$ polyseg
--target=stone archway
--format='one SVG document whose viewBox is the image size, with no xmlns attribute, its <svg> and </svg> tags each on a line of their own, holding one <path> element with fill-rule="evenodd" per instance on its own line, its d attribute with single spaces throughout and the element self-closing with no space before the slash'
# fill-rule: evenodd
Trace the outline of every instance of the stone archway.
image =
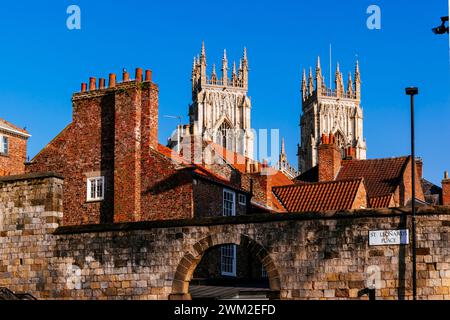
<svg viewBox="0 0 450 320">
<path fill-rule="evenodd" d="M 220 234 L 207 236 L 193 245 L 192 252 L 187 252 L 183 257 L 179 263 L 176 270 L 173 281 L 171 294 L 169 296 L 169 300 L 190 300 L 191 298 L 189 291 L 189 284 L 196 268 L 200 262 L 206 250 L 210 249 L 214 247 L 226 244 L 234 244 L 242 246 L 248 249 L 254 255 L 259 258 L 267 273 L 269 281 L 269 286 L 272 291 L 279 292 L 280 290 L 280 276 L 273 260 L 265 248 L 261 245 L 246 235 Z"/>
</svg>

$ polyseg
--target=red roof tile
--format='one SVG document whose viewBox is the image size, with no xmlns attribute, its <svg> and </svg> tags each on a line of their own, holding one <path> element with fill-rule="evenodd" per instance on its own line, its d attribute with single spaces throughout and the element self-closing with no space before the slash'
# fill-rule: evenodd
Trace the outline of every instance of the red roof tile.
<svg viewBox="0 0 450 320">
<path fill-rule="evenodd" d="M 369 206 L 372 208 L 387 208 L 390 206 L 391 200 L 393 195 L 391 194 L 389 195 L 378 197 L 374 197 L 370 198 L 369 196 Z"/>
<path fill-rule="evenodd" d="M 347 210 L 351 209 L 359 189 L 362 184 L 364 185 L 363 179 L 358 179 L 313 183 L 306 183 L 288 186 L 278 187 L 273 187 L 273 192 L 288 212 L 312 212 L 336 210 Z"/>
<path fill-rule="evenodd" d="M 399 157 L 397 158 L 374 159 L 366 160 L 344 160 L 336 180 L 343 180 L 360 178 L 364 178 L 369 198 L 377 198 L 392 195 L 400 183 L 405 169 L 409 161 L 410 157 Z M 376 200 L 375 203 L 380 203 L 381 200 Z M 387 201 L 385 198 L 383 204 Z"/>
<path fill-rule="evenodd" d="M 180 156 L 173 150 L 169 148 L 162 145 L 158 144 L 157 151 L 161 154 L 175 162 L 187 168 L 192 169 L 194 173 L 213 182 L 222 184 L 234 189 L 239 190 L 247 192 L 240 187 L 233 184 L 229 181 L 209 170 L 205 167 L 201 165 L 188 163 L 185 159 Z"/>
</svg>

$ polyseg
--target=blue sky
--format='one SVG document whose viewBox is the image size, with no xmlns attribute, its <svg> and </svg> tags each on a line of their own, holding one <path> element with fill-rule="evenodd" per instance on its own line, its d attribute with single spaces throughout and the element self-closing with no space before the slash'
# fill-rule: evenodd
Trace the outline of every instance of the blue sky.
<svg viewBox="0 0 450 320">
<path fill-rule="evenodd" d="M 0 3 L 0 37 L 2 44 L 0 53 L 2 74 L 0 78 L 0 116 L 20 126 L 26 126 L 33 136 L 29 144 L 29 156 L 33 156 L 71 121 L 71 96 L 89 76 L 106 77 L 111 72 L 121 73 L 122 67 L 132 71 L 136 67 L 152 69 L 154 80 L 160 87 L 159 141 L 164 143 L 178 122 L 162 115 L 182 115 L 186 123 L 190 97 L 190 76 L 192 59 L 200 50 L 201 40 L 205 40 L 209 66 L 220 61 L 223 49 L 227 48 L 228 60 L 240 59 L 243 47 L 247 46 L 250 68 L 250 95 L 252 99 L 252 124 L 254 128 L 279 128 L 285 138 L 289 160 L 297 166 L 296 146 L 299 141 L 300 91 L 301 71 L 303 67 L 314 66 L 318 54 L 322 57 L 322 67 L 327 70 L 329 43 L 333 45 L 333 66 L 338 60 L 345 76 L 354 69 L 355 58 L 359 57 L 362 76 L 362 103 L 365 118 L 364 129 L 370 159 L 409 154 L 409 101 L 403 89 L 411 84 L 421 89 L 416 103 L 417 137 L 417 152 L 424 160 L 424 175 L 439 185 L 444 171 L 450 168 L 450 89 L 449 43 L 448 36 L 436 36 L 429 30 L 439 24 L 441 16 L 448 15 L 448 0 L 422 1 L 393 0 L 313 1 L 143 1 L 71 1 L 9 1 Z M 66 9 L 71 3 L 81 7 L 81 30 L 66 29 Z M 381 30 L 370 30 L 366 27 L 367 7 L 376 3 L 381 9 Z"/>
</svg>

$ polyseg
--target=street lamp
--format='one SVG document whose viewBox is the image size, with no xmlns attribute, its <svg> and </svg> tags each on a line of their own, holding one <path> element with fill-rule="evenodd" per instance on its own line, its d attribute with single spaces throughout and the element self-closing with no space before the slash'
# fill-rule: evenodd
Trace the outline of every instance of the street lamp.
<svg viewBox="0 0 450 320">
<path fill-rule="evenodd" d="M 414 115 L 414 96 L 418 94 L 419 92 L 417 87 L 409 87 L 405 89 L 407 95 L 409 95 L 411 100 L 411 159 L 412 191 L 412 203 L 411 201 L 412 209 L 412 270 L 413 297 L 413 301 L 417 299 L 416 270 L 416 219 L 415 196 L 415 138 Z"/>
<path fill-rule="evenodd" d="M 449 27 L 447 27 L 445 23 L 449 21 L 449 16 L 445 16 L 447 17 L 441 17 L 441 25 L 437 27 L 432 29 L 432 32 L 435 34 L 442 34 L 449 33 Z"/>
</svg>

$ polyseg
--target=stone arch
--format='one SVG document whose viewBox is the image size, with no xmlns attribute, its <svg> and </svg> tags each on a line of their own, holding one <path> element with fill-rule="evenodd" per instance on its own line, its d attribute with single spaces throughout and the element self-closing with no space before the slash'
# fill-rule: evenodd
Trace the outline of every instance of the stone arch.
<svg viewBox="0 0 450 320">
<path fill-rule="evenodd" d="M 189 285 L 195 270 L 207 250 L 220 245 L 231 244 L 239 245 L 246 248 L 254 255 L 259 258 L 267 273 L 269 281 L 269 286 L 272 291 L 279 292 L 281 287 L 280 282 L 280 276 L 273 260 L 267 250 L 261 245 L 247 235 L 239 234 L 237 235 L 221 233 L 222 234 L 209 235 L 192 246 L 192 251 L 184 254 L 176 269 L 172 285 L 172 291 L 168 298 L 171 300 L 190 300 Z"/>
</svg>

